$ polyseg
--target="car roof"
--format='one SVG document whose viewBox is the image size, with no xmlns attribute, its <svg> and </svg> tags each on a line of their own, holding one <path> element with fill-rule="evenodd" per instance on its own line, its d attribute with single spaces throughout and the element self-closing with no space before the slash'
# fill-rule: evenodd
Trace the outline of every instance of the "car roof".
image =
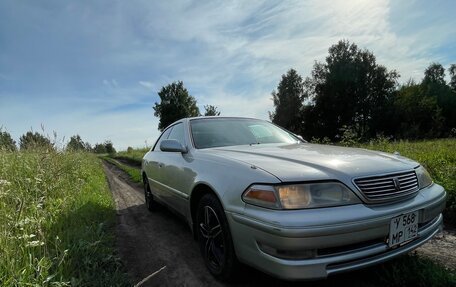
<svg viewBox="0 0 456 287">
<path fill-rule="evenodd" d="M 243 119 L 258 120 L 263 121 L 263 120 L 255 118 L 248 117 L 244 117 L 226 116 L 199 116 L 197 117 L 193 117 L 183 118 L 176 121 L 171 124 L 164 129 L 166 129 L 169 127 L 181 122 L 188 122 L 192 120 L 196 120 L 213 119 Z"/>
<path fill-rule="evenodd" d="M 248 117 L 244 117 L 228 116 L 201 116 L 197 117 L 193 117 L 185 118 L 185 120 L 203 119 L 219 119 L 223 118 L 232 119 L 251 119 L 260 120 L 260 119 Z"/>
</svg>

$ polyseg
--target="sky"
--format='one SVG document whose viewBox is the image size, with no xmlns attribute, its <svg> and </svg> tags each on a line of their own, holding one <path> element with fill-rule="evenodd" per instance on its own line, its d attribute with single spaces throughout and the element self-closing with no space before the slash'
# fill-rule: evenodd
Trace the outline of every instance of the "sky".
<svg viewBox="0 0 456 287">
<path fill-rule="evenodd" d="M 293 67 L 304 77 L 309 76 L 315 61 L 324 61 L 330 46 L 343 39 L 356 43 L 359 47 L 374 52 L 378 63 L 401 73 L 400 81 L 405 82 L 411 78 L 420 81 L 424 70 L 431 62 L 439 62 L 446 68 L 456 61 L 456 1 L 389 1 L 385 0 L 279 1 L 61 1 L 27 1 L 5 0 L 0 2 L 0 126 L 10 132 L 15 140 L 29 130 L 41 131 L 43 125 L 46 134 L 57 133 L 57 140 L 62 146 L 72 135 L 79 134 L 84 140 L 93 144 L 110 140 L 118 150 L 134 147 L 152 146 L 159 134 L 158 121 L 152 108 L 159 98 L 157 93 L 163 86 L 181 79 L 191 95 L 196 98 L 200 111 L 204 111 L 204 105 L 216 105 L 224 116 L 244 116 L 268 119 L 268 111 L 274 110 L 270 94 L 278 86 L 281 76 Z"/>
</svg>

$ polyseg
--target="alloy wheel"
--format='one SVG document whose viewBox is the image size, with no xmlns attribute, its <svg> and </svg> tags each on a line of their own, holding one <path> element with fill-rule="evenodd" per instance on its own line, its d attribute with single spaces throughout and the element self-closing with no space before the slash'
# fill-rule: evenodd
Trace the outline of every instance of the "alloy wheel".
<svg viewBox="0 0 456 287">
<path fill-rule="evenodd" d="M 210 267 L 217 271 L 219 271 L 221 268 L 225 259 L 225 244 L 224 240 L 223 231 L 220 221 L 215 211 L 211 207 L 206 205 L 203 210 L 204 214 L 203 220 L 199 224 L 199 232 L 200 232 L 202 241 L 201 244 L 204 245 L 204 252 L 205 258 Z"/>
</svg>

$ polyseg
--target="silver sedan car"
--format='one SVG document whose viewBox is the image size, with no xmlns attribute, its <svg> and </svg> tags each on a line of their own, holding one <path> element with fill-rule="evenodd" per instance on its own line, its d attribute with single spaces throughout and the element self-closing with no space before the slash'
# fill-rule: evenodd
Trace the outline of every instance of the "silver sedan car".
<svg viewBox="0 0 456 287">
<path fill-rule="evenodd" d="M 153 210 L 159 201 L 185 218 L 197 239 L 207 268 L 216 278 L 225 279 L 232 277 L 240 261 L 274 276 L 290 280 L 325 278 L 329 275 L 373 265 L 411 251 L 432 238 L 442 227 L 442 212 L 445 206 L 446 194 L 444 188 L 434 183 L 423 166 L 414 161 L 398 155 L 360 149 L 307 143 L 299 137 L 266 121 L 247 118 L 213 117 L 180 119 L 165 129 L 153 147 L 143 158 L 142 171 L 147 209 Z"/>
</svg>

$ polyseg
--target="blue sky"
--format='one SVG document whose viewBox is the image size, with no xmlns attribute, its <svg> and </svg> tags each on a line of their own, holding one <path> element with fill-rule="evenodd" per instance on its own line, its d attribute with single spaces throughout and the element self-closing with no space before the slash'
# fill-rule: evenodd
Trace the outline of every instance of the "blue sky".
<svg viewBox="0 0 456 287">
<path fill-rule="evenodd" d="M 403 83 L 410 78 L 420 80 L 427 65 L 432 62 L 440 62 L 446 67 L 456 62 L 456 1 L 209 1 L 12 1 L 0 1 L 0 125 L 7 129 L 15 139 L 30 129 L 39 130 L 43 124 L 47 133 L 57 132 L 60 141 L 76 134 L 93 144 L 110 138 L 118 149 L 151 145 L 158 135 L 158 119 L 154 117 L 152 106 L 159 100 L 157 92 L 162 86 L 180 79 L 197 100 L 202 112 L 205 104 L 217 105 L 223 115 L 268 118 L 268 111 L 272 110 L 271 92 L 277 85 L 282 74 L 294 67 L 304 76 L 308 76 L 315 61 L 324 61 L 329 46 L 341 39 L 347 39 L 375 53 L 378 63 L 400 72 Z"/>
</svg>

